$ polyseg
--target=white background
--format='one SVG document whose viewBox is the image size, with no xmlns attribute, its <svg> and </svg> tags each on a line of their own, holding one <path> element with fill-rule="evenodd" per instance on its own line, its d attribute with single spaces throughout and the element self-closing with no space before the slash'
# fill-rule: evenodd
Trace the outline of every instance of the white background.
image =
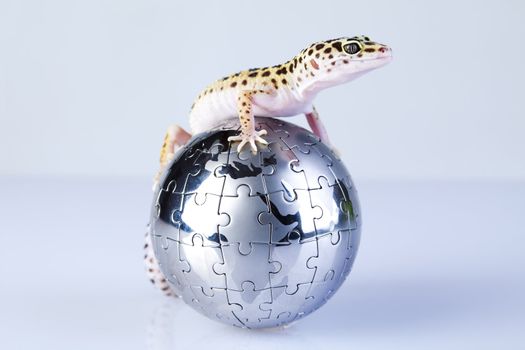
<svg viewBox="0 0 525 350">
<path fill-rule="evenodd" d="M 0 0 L 0 349 L 266 349 L 280 347 L 287 349 L 520 349 L 525 347 L 525 260 L 524 247 L 525 179 L 525 125 L 523 108 L 525 72 L 525 4 L 519 1 L 316 1 L 202 2 L 150 1 Z M 158 166 L 158 154 L 166 126 L 174 122 L 188 127 L 187 112 L 199 90 L 213 80 L 244 68 L 272 65 L 290 58 L 306 45 L 317 40 L 363 33 L 394 48 L 394 62 L 353 82 L 321 93 L 316 105 L 359 190 L 364 224 L 359 254 L 350 277 L 328 304 L 289 329 L 256 332 L 240 330 L 204 319 L 180 301 L 164 298 L 145 278 L 142 262 L 143 234 L 151 200 L 151 179 Z M 302 116 L 291 120 L 305 126 Z"/>
<path fill-rule="evenodd" d="M 167 126 L 173 122 L 188 127 L 188 112 L 194 98 L 205 85 L 218 78 L 245 68 L 272 65 L 288 60 L 311 42 L 335 37 L 365 34 L 394 48 L 394 62 L 349 84 L 320 93 L 317 107 L 335 144 L 341 149 L 356 178 L 393 179 L 525 179 L 525 121 L 523 109 L 525 6 L 519 1 L 301 1 L 232 2 L 228 1 L 73 1 L 1 0 L 0 7 L 0 174 L 72 174 L 110 176 L 151 176 L 156 170 L 159 149 Z"/>
</svg>

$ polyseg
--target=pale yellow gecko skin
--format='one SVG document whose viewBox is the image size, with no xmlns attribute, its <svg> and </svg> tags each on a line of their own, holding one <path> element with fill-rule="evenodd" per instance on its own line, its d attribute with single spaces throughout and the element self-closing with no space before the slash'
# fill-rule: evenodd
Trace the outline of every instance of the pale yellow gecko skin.
<svg viewBox="0 0 525 350">
<path fill-rule="evenodd" d="M 177 125 L 171 126 L 166 134 L 160 157 L 160 169 L 155 178 L 154 190 L 158 185 L 158 180 L 164 168 L 172 159 L 177 148 L 185 144 L 190 138 L 192 133 L 199 133 L 210 129 L 228 118 L 239 117 L 241 129 L 240 134 L 229 138 L 230 141 L 239 142 L 236 149 L 240 151 L 248 144 L 254 154 L 257 150 L 256 142 L 265 144 L 264 136 L 267 130 L 254 130 L 254 115 L 262 117 L 286 117 L 304 113 L 313 132 L 325 143 L 331 146 L 327 133 L 312 102 L 319 92 L 329 87 L 345 83 L 386 64 L 392 59 L 392 51 L 388 46 L 372 41 L 366 36 L 354 36 L 334 39 L 313 43 L 285 63 L 267 67 L 244 70 L 213 82 L 200 93 L 192 105 L 189 118 L 191 134 Z M 147 240 L 145 257 L 147 262 L 150 279 L 167 293 L 171 292 L 154 259 L 151 243 Z"/>
<path fill-rule="evenodd" d="M 210 129 L 223 120 L 238 116 L 241 124 L 241 135 L 230 137 L 234 141 L 239 141 L 238 150 L 248 143 L 255 154 L 257 149 L 255 142 L 265 143 L 262 137 L 264 130 L 254 131 L 253 116 L 282 117 L 291 116 L 303 113 L 307 115 L 314 111 L 313 100 L 318 92 L 330 86 L 341 84 L 357 77 L 390 61 L 392 52 L 387 46 L 372 41 L 366 36 L 348 38 L 340 38 L 315 43 L 304 49 L 296 56 L 284 63 L 270 67 L 249 69 L 227 76 L 212 83 L 201 92 L 193 104 L 190 114 L 190 126 L 194 134 Z M 323 141 L 328 142 L 328 137 L 324 131 L 320 136 Z M 317 117 L 314 122 L 320 123 Z M 315 133 L 317 128 L 313 127 Z"/>
</svg>

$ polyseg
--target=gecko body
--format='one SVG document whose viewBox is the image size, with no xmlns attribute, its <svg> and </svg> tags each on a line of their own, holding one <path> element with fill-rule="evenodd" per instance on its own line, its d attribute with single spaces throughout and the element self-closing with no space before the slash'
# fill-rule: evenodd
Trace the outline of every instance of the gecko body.
<svg viewBox="0 0 525 350">
<path fill-rule="evenodd" d="M 329 87 L 347 82 L 356 78 L 371 70 L 378 68 L 389 62 L 392 57 L 390 48 L 385 45 L 374 42 L 364 35 L 350 38 L 340 38 L 315 43 L 306 48 L 293 58 L 284 63 L 270 67 L 249 69 L 227 76 L 212 83 L 200 93 L 192 106 L 189 119 L 192 132 L 198 133 L 209 129 L 226 119 L 238 116 L 241 120 L 241 135 L 231 139 L 241 141 L 238 147 L 242 148 L 247 142 L 255 153 L 258 133 L 253 127 L 253 116 L 270 117 L 285 117 L 303 113 L 307 115 L 314 112 L 313 101 L 319 92 Z M 319 136 L 327 142 L 328 136 L 324 134 Z"/>
<path fill-rule="evenodd" d="M 161 168 L 156 176 L 154 188 L 157 187 L 160 175 L 165 167 L 173 157 L 176 150 L 187 142 L 193 133 L 199 133 L 210 129 L 227 119 L 239 117 L 241 129 L 239 135 L 231 136 L 230 141 L 239 142 L 237 146 L 238 152 L 247 144 L 255 154 L 257 150 L 257 143 L 266 143 L 264 137 L 266 130 L 254 130 L 254 116 L 267 117 L 284 117 L 305 114 L 309 125 L 314 133 L 325 143 L 331 146 L 327 133 L 312 102 L 319 92 L 327 88 L 345 83 L 355 79 L 390 62 L 392 58 L 392 51 L 388 46 L 372 41 L 368 36 L 355 36 L 334 39 L 313 43 L 301 51 L 296 56 L 282 64 L 269 67 L 247 69 L 217 80 L 202 90 L 193 103 L 189 117 L 191 133 L 176 125 L 170 127 L 166 134 L 160 157 Z M 159 269 L 151 245 L 151 238 L 146 235 L 146 262 L 150 279 L 164 291 L 170 293 L 167 283 Z"/>
</svg>

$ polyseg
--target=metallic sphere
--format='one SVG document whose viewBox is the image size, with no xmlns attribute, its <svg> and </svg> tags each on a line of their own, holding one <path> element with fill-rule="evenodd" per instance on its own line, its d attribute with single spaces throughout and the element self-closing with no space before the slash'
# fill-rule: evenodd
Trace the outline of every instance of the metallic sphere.
<svg viewBox="0 0 525 350">
<path fill-rule="evenodd" d="M 263 137 L 269 142 L 253 155 L 247 147 L 239 154 L 235 145 L 226 140 L 238 132 L 238 123 L 233 120 L 215 129 L 195 136 L 177 152 L 171 164 L 167 167 L 154 198 L 151 219 L 152 239 L 155 253 L 162 271 L 175 293 L 179 294 L 187 304 L 208 317 L 232 325 L 248 328 L 272 327 L 286 324 L 307 315 L 325 303 L 341 285 L 350 271 L 359 245 L 361 221 L 357 194 L 347 170 L 338 157 L 312 133 L 291 123 L 269 118 L 256 118 L 256 129 L 265 129 L 269 133 Z"/>
</svg>

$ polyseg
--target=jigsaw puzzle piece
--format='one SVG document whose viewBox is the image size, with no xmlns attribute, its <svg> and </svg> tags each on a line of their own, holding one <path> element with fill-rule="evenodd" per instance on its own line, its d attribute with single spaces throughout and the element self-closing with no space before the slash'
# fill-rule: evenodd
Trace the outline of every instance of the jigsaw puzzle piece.
<svg viewBox="0 0 525 350">
<path fill-rule="evenodd" d="M 227 148 L 220 142 L 211 145 L 210 148 L 204 151 L 202 150 L 197 152 L 193 166 L 194 171 L 187 176 L 184 188 L 184 193 L 193 193 L 197 192 L 214 194 L 220 196 L 224 186 L 225 178 L 217 176 L 217 170 L 228 164 L 229 148 Z"/>
<path fill-rule="evenodd" d="M 270 311 L 260 309 L 260 304 L 270 303 L 272 299 L 271 292 L 272 294 L 272 289 L 268 288 L 258 290 L 252 281 L 244 281 L 241 286 L 241 290 L 234 290 L 228 289 L 227 292 L 228 298 L 231 303 L 242 305 L 242 310 L 238 310 L 233 312 L 241 322 L 249 328 L 253 325 L 258 325 L 261 321 L 260 319 L 268 318 L 270 315 Z"/>
<path fill-rule="evenodd" d="M 178 259 L 178 253 L 177 242 L 169 239 L 166 239 L 162 236 L 151 235 L 151 241 L 152 247 L 155 252 L 155 256 L 157 259 L 158 268 L 162 271 L 162 275 L 167 281 L 172 291 L 178 296 L 182 295 L 185 285 L 181 280 L 170 271 L 170 265 L 169 260 L 165 267 L 162 263 L 166 256 L 170 256 L 172 252 L 176 254 L 177 257 L 170 257 L 173 259 Z M 189 266 L 183 261 L 174 260 L 175 263 L 171 265 L 178 269 L 183 269 Z M 150 256 L 149 264 L 153 264 L 154 257 Z M 171 251 L 167 251 L 171 248 Z"/>
<path fill-rule="evenodd" d="M 236 192 L 238 187 L 243 184 L 249 186 L 251 196 L 266 193 L 266 190 L 263 179 L 263 175 L 271 175 L 275 169 L 270 165 L 263 165 L 261 161 L 261 157 L 260 153 L 253 154 L 249 148 L 246 148 L 239 153 L 232 149 L 227 164 L 223 165 L 216 170 L 216 177 L 225 177 L 225 182 L 222 194 L 225 196 L 236 196 Z"/>
<path fill-rule="evenodd" d="M 222 243 L 239 243 L 239 251 L 243 254 L 249 254 L 252 249 L 251 243 L 268 243 L 270 240 L 270 226 L 261 224 L 258 220 L 258 217 L 261 212 L 268 212 L 268 206 L 265 195 L 250 196 L 250 188 L 246 185 L 242 185 L 237 188 L 235 197 L 223 196 L 220 202 L 220 214 L 237 213 L 240 215 L 232 215 L 228 224 L 219 228 L 219 236 Z"/>
<path fill-rule="evenodd" d="M 228 299 L 227 293 L 225 289 L 211 288 L 211 291 L 205 291 L 202 287 L 196 286 L 191 287 L 192 294 L 187 297 L 185 301 L 194 305 L 198 311 L 207 316 L 215 316 L 227 321 L 232 325 L 239 327 L 244 327 L 244 324 L 240 322 L 238 318 L 232 312 L 242 312 L 242 308 L 239 304 L 231 303 Z"/>
<path fill-rule="evenodd" d="M 268 134 L 263 137 L 269 143 L 280 141 L 283 139 L 286 139 L 290 137 L 290 133 L 282 127 L 285 124 L 277 119 L 272 119 L 256 117 L 255 122 L 256 130 L 264 129 L 268 131 Z M 289 128 L 290 126 L 286 127 Z"/>
<path fill-rule="evenodd" d="M 213 273 L 213 266 L 216 264 L 223 264 L 224 262 L 222 255 L 222 251 L 220 247 L 213 247 L 205 246 L 203 238 L 199 235 L 195 234 L 192 239 L 192 245 L 184 244 L 179 244 L 179 250 L 180 260 L 185 261 L 189 267 L 182 270 L 185 282 L 192 286 L 200 286 L 207 295 L 212 295 L 211 288 L 226 289 L 226 281 L 224 276 Z M 209 286 L 206 288 L 201 286 Z"/>
<path fill-rule="evenodd" d="M 330 148 L 326 145 L 321 143 L 312 147 L 312 150 L 315 150 L 324 160 L 328 166 L 334 178 L 337 178 L 336 173 L 340 176 L 343 174 L 348 174 L 348 171 L 346 167 L 339 156 Z"/>
<path fill-rule="evenodd" d="M 159 182 L 159 189 L 171 193 L 184 193 L 186 182 L 188 176 L 198 174 L 200 169 L 194 165 L 194 159 L 186 159 L 186 152 L 177 152 L 172 162 L 166 167 L 161 176 Z"/>
<path fill-rule="evenodd" d="M 328 280 L 328 282 L 312 282 L 309 286 L 308 294 L 295 319 L 299 319 L 308 314 L 318 309 L 326 303 L 334 294 L 335 290 L 331 289 L 327 284 L 331 284 Z"/>
<path fill-rule="evenodd" d="M 314 280 L 315 270 L 308 267 L 305 262 L 312 257 L 317 256 L 317 245 L 316 241 L 301 242 L 299 234 L 295 233 L 290 235 L 288 244 L 270 245 L 270 261 L 278 261 L 282 267 L 278 272 L 270 273 L 270 280 L 272 287 L 286 287 L 286 294 L 293 294 L 297 293 L 299 286 Z"/>
<path fill-rule="evenodd" d="M 260 153 L 261 157 L 261 167 L 271 166 L 274 170 L 271 174 L 263 174 L 263 179 L 267 193 L 283 191 L 287 194 L 289 200 L 293 200 L 295 195 L 294 192 L 295 189 L 308 189 L 308 185 L 303 174 L 294 171 L 290 171 L 293 162 L 297 160 L 292 150 L 282 150 L 283 142 L 280 140 L 268 144 L 267 147 L 272 152 L 265 152 L 263 149 Z M 279 178 L 275 178 L 275 173 L 279 174 Z"/>
<path fill-rule="evenodd" d="M 304 153 L 300 148 L 293 146 L 290 151 L 295 157 L 291 164 L 291 168 L 295 173 L 301 174 L 305 177 L 308 189 L 318 189 L 322 187 L 319 182 L 320 178 L 326 178 L 329 182 L 330 186 L 336 184 L 337 180 L 333 173 L 329 167 L 331 160 L 321 156 L 315 150 L 314 146 L 309 146 Z M 319 166 L 319 159 L 323 160 L 323 165 Z M 315 168 L 315 172 L 311 170 Z"/>
<path fill-rule="evenodd" d="M 277 326 L 288 323 L 294 319 L 302 309 L 302 307 L 306 300 L 311 283 L 299 284 L 294 294 L 289 294 L 287 291 L 287 287 L 272 287 L 272 301 L 268 303 L 264 303 L 260 305 L 260 309 L 264 311 L 270 311 L 270 316 L 266 319 L 261 319 L 261 322 L 268 322 L 274 324 L 276 319 L 278 322 Z"/>
<path fill-rule="evenodd" d="M 259 222 L 264 225 L 270 224 L 271 238 L 271 243 L 287 243 L 289 234 L 294 231 L 299 233 L 301 241 L 309 240 L 314 238 L 316 234 L 314 220 L 322 217 L 322 209 L 318 206 L 312 207 L 308 190 L 294 190 L 296 198 L 292 201 L 288 201 L 283 191 L 271 193 L 268 196 L 270 211 L 262 212 L 259 216 Z"/>
<path fill-rule="evenodd" d="M 315 272 L 313 282 L 338 282 L 345 270 L 346 266 L 345 260 L 353 255 L 351 248 L 352 234 L 352 230 L 341 230 L 341 231 L 320 237 L 317 237 L 317 251 L 315 255 L 308 259 L 306 264 L 309 269 L 313 269 Z"/>
<path fill-rule="evenodd" d="M 219 205 L 221 197 L 216 195 L 210 194 L 192 193 L 184 195 L 184 206 L 183 210 L 180 214 L 180 228 L 179 241 L 184 244 L 193 245 L 192 241 L 195 234 L 199 234 L 206 238 L 207 245 L 218 247 L 220 243 L 218 238 L 219 234 L 219 227 L 226 226 L 230 220 L 230 216 L 224 213 L 219 213 Z"/>
<path fill-rule="evenodd" d="M 158 218 L 160 213 L 162 210 L 169 215 L 169 213 L 163 208 L 172 209 L 182 209 L 183 199 L 183 193 L 175 192 L 175 180 L 173 180 L 168 184 L 167 188 L 160 187 L 155 194 L 155 199 L 154 203 L 155 213 Z"/>
<path fill-rule="evenodd" d="M 184 159 L 193 163 L 201 153 L 219 153 L 228 149 L 229 142 L 226 140 L 231 132 L 230 130 L 224 130 L 220 129 L 211 129 L 194 135 L 188 140 L 186 150 L 183 155 Z"/>
<path fill-rule="evenodd" d="M 217 275 L 226 275 L 226 281 L 227 289 L 238 290 L 242 290 L 242 283 L 246 281 L 251 281 L 257 290 L 261 290 L 269 287 L 270 283 L 270 273 L 276 273 L 280 271 L 281 267 L 280 262 L 270 262 L 270 246 L 267 244 L 252 243 L 249 254 L 242 254 L 239 250 L 239 242 L 221 246 L 224 260 L 224 264 L 215 264 L 212 269 Z"/>
<path fill-rule="evenodd" d="M 180 214 L 182 209 L 184 195 L 177 193 L 172 193 L 163 189 L 159 189 L 153 208 L 152 216 L 157 218 L 151 228 L 152 235 L 160 237 L 164 240 L 169 239 L 177 241 L 179 240 L 180 227 L 181 223 L 177 215 Z"/>
<path fill-rule="evenodd" d="M 164 242 L 160 239 L 162 238 L 153 236 L 153 243 L 155 252 L 159 265 L 160 270 L 173 289 L 179 292 L 183 290 L 186 283 L 183 271 L 191 269 L 187 261 L 181 259 L 179 242 L 168 239 L 169 240 L 164 241 L 169 243 L 165 246 L 163 246 Z"/>
<path fill-rule="evenodd" d="M 161 188 L 172 193 L 188 193 L 187 182 L 189 176 L 196 176 L 201 170 L 198 164 L 195 164 L 196 160 L 204 153 L 216 154 L 222 152 L 228 145 L 223 138 L 218 141 L 208 137 L 213 133 L 218 131 L 208 131 L 193 136 L 187 143 L 190 146 L 180 149 L 176 152 L 172 161 L 166 168 L 162 175 L 159 183 Z"/>
<path fill-rule="evenodd" d="M 347 203 L 345 196 L 338 183 L 332 186 L 330 186 L 326 178 L 322 177 L 318 180 L 322 188 L 311 190 L 309 191 L 312 207 L 319 206 L 322 210 L 322 216 L 314 219 L 315 229 L 317 236 L 321 236 L 332 232 L 336 232 L 342 229 L 350 228 L 350 212 L 353 212 L 353 208 L 351 202 Z"/>
<path fill-rule="evenodd" d="M 285 139 L 283 141 L 284 145 L 282 150 L 287 150 L 298 151 L 304 154 L 309 154 L 312 146 L 319 144 L 321 142 L 320 138 L 313 134 L 304 131 L 305 129 L 295 125 L 295 129 L 299 129 L 300 131 L 294 133 L 294 137 L 293 144 L 290 144 L 290 141 Z"/>
</svg>

